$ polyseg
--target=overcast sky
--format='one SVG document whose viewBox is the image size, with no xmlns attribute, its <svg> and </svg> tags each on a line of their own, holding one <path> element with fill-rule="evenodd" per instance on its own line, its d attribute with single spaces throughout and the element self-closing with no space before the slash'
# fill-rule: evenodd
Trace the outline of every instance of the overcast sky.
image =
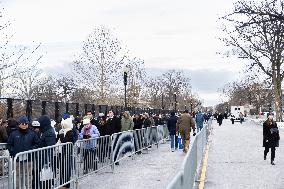
<svg viewBox="0 0 284 189">
<path fill-rule="evenodd" d="M 17 44 L 23 44 L 28 45 L 32 42 L 38 43 L 42 42 L 42 49 L 46 54 L 43 60 L 43 67 L 48 70 L 62 70 L 66 69 L 68 62 L 72 61 L 74 55 L 80 52 L 82 42 L 92 30 L 95 26 L 104 25 L 110 27 L 118 37 L 129 50 L 131 55 L 144 59 L 148 71 L 158 74 L 166 69 L 175 68 L 182 69 L 191 78 L 193 91 L 198 93 L 200 97 L 204 100 L 205 105 L 214 105 L 220 102 L 220 97 L 216 90 L 229 81 L 235 80 L 239 76 L 239 72 L 243 69 L 243 65 L 235 59 L 225 59 L 215 53 L 224 51 L 223 44 L 216 38 L 221 35 L 218 29 L 217 18 L 232 10 L 233 0 L 140 0 L 43 0 L 2 0 L 2 4 L 5 8 L 6 15 L 12 23 L 12 29 L 15 33 L 13 42 Z"/>
</svg>

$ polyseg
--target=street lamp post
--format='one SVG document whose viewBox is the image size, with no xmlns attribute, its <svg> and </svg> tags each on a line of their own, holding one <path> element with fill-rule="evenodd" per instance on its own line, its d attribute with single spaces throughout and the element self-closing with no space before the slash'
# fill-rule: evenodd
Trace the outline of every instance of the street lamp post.
<svg viewBox="0 0 284 189">
<path fill-rule="evenodd" d="M 123 75 L 124 81 L 124 97 L 125 105 L 125 109 L 127 109 L 127 85 L 128 75 L 129 69 L 127 65 L 126 65 L 123 70 L 124 77 Z"/>
<path fill-rule="evenodd" d="M 162 94 L 162 110 L 164 110 L 164 94 Z"/>
<path fill-rule="evenodd" d="M 174 109 L 176 113 L 177 107 L 177 95 L 175 91 L 174 96 Z"/>
</svg>

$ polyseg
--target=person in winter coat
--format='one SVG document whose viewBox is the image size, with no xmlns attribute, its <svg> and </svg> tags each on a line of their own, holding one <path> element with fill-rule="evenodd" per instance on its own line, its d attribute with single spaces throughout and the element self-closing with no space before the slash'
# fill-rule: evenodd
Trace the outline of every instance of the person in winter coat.
<svg viewBox="0 0 284 189">
<path fill-rule="evenodd" d="M 144 113 L 144 120 L 143 124 L 144 128 L 151 127 L 152 126 L 152 122 L 151 121 L 148 113 Z"/>
<path fill-rule="evenodd" d="M 167 126 L 170 134 L 171 144 L 171 148 L 173 153 L 178 147 L 178 136 L 176 135 L 176 131 L 177 117 L 175 116 L 175 112 L 171 112 L 171 115 L 167 122 Z"/>
<path fill-rule="evenodd" d="M 18 125 L 19 125 L 17 121 L 15 119 L 11 118 L 9 118 L 8 121 L 8 125 L 6 131 L 7 129 L 7 133 L 8 137 L 10 136 L 12 132 L 17 130 L 18 129 Z"/>
<path fill-rule="evenodd" d="M 51 125 L 51 121 L 50 119 L 47 115 L 43 115 L 38 118 L 38 122 L 40 123 L 40 129 L 41 133 L 40 142 L 40 146 L 41 148 L 46 147 L 48 147 L 56 144 L 56 136 L 54 128 Z M 48 150 L 45 154 L 40 157 L 38 164 L 39 162 L 39 169 L 41 170 L 45 167 L 47 166 L 50 167 L 51 162 L 54 162 L 54 153 L 52 150 Z M 50 188 L 48 187 L 54 184 L 54 180 L 52 178 L 51 180 L 41 181 L 40 185 L 45 189 Z M 52 170 L 55 171 L 55 167 L 51 167 Z"/>
<path fill-rule="evenodd" d="M 203 129 L 204 117 L 203 115 L 200 110 L 196 115 L 195 119 L 197 128 L 197 132 L 201 131 L 202 127 Z"/>
<path fill-rule="evenodd" d="M 60 185 L 70 180 L 71 174 L 72 160 L 73 148 L 70 147 L 72 146 L 63 146 L 61 155 L 60 153 L 59 156 L 62 157 L 58 159 L 61 160 L 59 163 L 61 167 L 60 171 L 61 171 L 60 175 L 65 175 L 65 177 L 60 177 Z M 58 136 L 58 140 L 62 143 L 74 142 L 73 127 L 72 119 L 70 118 L 66 118 L 61 121 L 61 124 L 62 128 L 59 132 Z M 63 188 L 70 188 L 70 183 L 65 185 L 64 184 Z"/>
<path fill-rule="evenodd" d="M 267 155 L 269 151 L 270 148 L 271 150 L 271 164 L 274 165 L 275 165 L 274 161 L 275 157 L 275 148 L 278 147 L 279 147 L 279 139 L 280 141 L 279 131 L 277 125 L 275 121 L 273 121 L 273 116 L 271 113 L 268 117 L 268 118 L 263 124 L 263 147 L 265 147 L 264 154 L 264 160 L 266 160 Z"/>
<path fill-rule="evenodd" d="M 90 139 L 85 141 L 84 141 L 83 145 L 80 147 L 83 154 L 84 160 L 84 174 L 87 174 L 91 168 L 94 172 L 97 168 L 96 159 L 96 150 L 97 144 L 96 146 L 97 141 L 93 139 L 100 137 L 100 134 L 96 126 L 91 124 L 90 120 L 88 117 L 84 117 L 83 122 L 84 127 L 83 128 L 80 134 L 80 139 Z"/>
<path fill-rule="evenodd" d="M 101 136 L 103 136 L 107 135 L 107 130 L 106 119 L 104 113 L 99 113 L 99 118 L 98 116 L 96 125 L 99 131 L 100 135 Z"/>
<path fill-rule="evenodd" d="M 23 116 L 19 118 L 19 126 L 17 130 L 12 132 L 9 137 L 7 143 L 9 152 L 12 157 L 15 157 L 18 153 L 30 150 L 36 149 L 38 146 L 39 142 L 40 142 L 38 137 L 35 132 L 28 128 L 29 122 L 26 116 Z M 20 156 L 17 158 L 16 171 L 16 178 L 17 176 L 16 188 L 28 188 L 28 183 L 30 179 L 31 181 L 32 171 L 32 162 L 31 157 L 23 155 L 24 156 Z"/>
<path fill-rule="evenodd" d="M 6 121 L 3 121 L 3 119 L 0 119 L 0 143 L 6 143 L 8 139 L 8 136 L 6 128 L 7 123 L 6 125 Z"/>
<path fill-rule="evenodd" d="M 113 111 L 110 110 L 108 114 L 108 118 L 106 120 L 107 131 L 107 135 L 112 135 L 112 134 L 121 132 L 121 120 L 117 117 L 114 115 Z"/>
<path fill-rule="evenodd" d="M 121 125 L 122 129 L 120 130 L 125 131 L 133 130 L 134 126 L 134 123 L 132 117 L 130 115 L 129 111 L 125 111 L 123 114 L 121 121 Z"/>
<path fill-rule="evenodd" d="M 133 129 L 135 130 L 138 129 L 142 129 L 143 124 L 144 120 L 142 116 L 143 115 L 139 115 L 137 114 L 136 114 L 134 119 L 133 117 L 134 127 Z"/>
<path fill-rule="evenodd" d="M 178 118 L 177 125 L 177 132 L 178 130 L 180 134 L 182 139 L 183 151 L 185 153 L 187 153 L 189 144 L 190 144 L 190 133 L 192 128 L 194 132 L 193 136 L 195 136 L 195 122 L 191 116 L 188 112 L 188 110 L 185 110 L 183 114 Z"/>
<path fill-rule="evenodd" d="M 19 126 L 17 130 L 11 133 L 11 134 L 8 139 L 7 146 L 8 144 L 8 149 L 10 153 L 10 154 L 14 158 L 17 153 L 34 149 L 38 148 L 39 142 L 40 142 L 38 137 L 35 132 L 34 132 L 28 128 L 28 119 L 25 117 L 27 116 L 23 116 L 19 118 Z"/>
<path fill-rule="evenodd" d="M 221 126 L 224 118 L 222 114 L 220 112 L 219 115 L 217 117 L 217 121 L 219 125 L 220 126 Z"/>
<path fill-rule="evenodd" d="M 51 125 L 51 121 L 49 117 L 46 115 L 42 115 L 44 116 L 39 117 L 38 121 L 40 124 L 40 129 L 42 134 L 40 140 L 41 140 L 40 145 L 41 148 L 51 146 L 56 144 L 56 137 L 55 132 Z"/>
</svg>

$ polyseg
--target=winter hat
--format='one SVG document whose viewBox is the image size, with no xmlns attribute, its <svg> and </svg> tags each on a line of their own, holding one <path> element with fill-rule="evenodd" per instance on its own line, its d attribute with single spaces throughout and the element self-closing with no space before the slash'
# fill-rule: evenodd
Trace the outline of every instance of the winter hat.
<svg viewBox="0 0 284 189">
<path fill-rule="evenodd" d="M 62 119 L 64 119 L 64 120 L 71 117 L 70 116 L 68 113 L 64 113 Z"/>
<path fill-rule="evenodd" d="M 40 127 L 40 123 L 37 121 L 33 121 L 32 124 L 33 127 Z"/>
<path fill-rule="evenodd" d="M 83 120 L 83 125 L 91 124 L 90 123 L 90 119 L 85 117 Z"/>
<path fill-rule="evenodd" d="M 67 129 L 72 129 L 73 127 L 72 119 L 71 118 L 67 118 L 67 119 L 61 121 L 62 128 Z"/>
<path fill-rule="evenodd" d="M 15 119 L 11 118 L 9 119 L 8 120 L 8 127 L 12 128 L 16 128 L 18 125 L 18 123 Z"/>
<path fill-rule="evenodd" d="M 51 122 L 50 118 L 46 115 L 42 115 L 44 116 L 39 117 L 38 122 L 40 123 L 40 127 L 43 128 L 51 127 Z"/>
<path fill-rule="evenodd" d="M 19 124 L 28 124 L 29 122 L 27 117 L 25 116 L 21 116 L 19 119 Z"/>
</svg>

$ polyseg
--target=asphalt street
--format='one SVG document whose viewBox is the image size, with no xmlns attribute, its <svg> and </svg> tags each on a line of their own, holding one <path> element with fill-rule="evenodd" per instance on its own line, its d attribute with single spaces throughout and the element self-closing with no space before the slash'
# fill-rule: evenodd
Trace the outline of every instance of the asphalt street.
<svg viewBox="0 0 284 189">
<path fill-rule="evenodd" d="M 240 123 L 231 124 L 230 120 L 225 120 L 222 126 L 219 127 L 215 122 L 211 140 L 212 140 L 210 145 L 208 165 L 206 177 L 205 189 L 284 189 L 284 141 L 280 140 L 280 147 L 276 149 L 276 157 L 275 161 L 276 165 L 272 166 L 270 163 L 270 152 L 266 161 L 264 160 L 263 155 L 264 148 L 262 146 L 262 127 L 249 120 L 241 125 Z M 281 139 L 284 139 L 284 130 L 280 130 L 280 135 Z"/>
</svg>

